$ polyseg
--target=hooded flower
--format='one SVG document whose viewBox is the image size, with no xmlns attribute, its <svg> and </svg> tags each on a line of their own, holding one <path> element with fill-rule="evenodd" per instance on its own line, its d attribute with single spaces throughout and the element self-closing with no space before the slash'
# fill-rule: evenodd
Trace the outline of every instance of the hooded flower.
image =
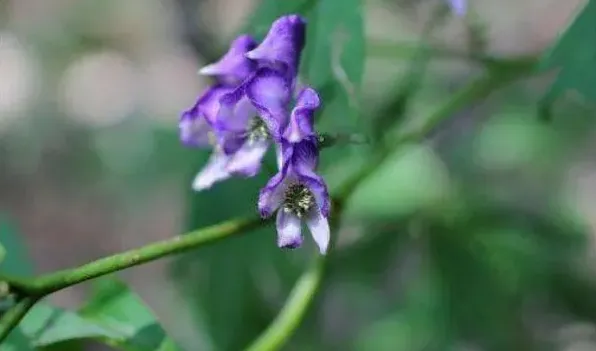
<svg viewBox="0 0 596 351">
<path fill-rule="evenodd" d="M 313 127 L 313 116 L 315 111 L 320 105 L 319 95 L 312 88 L 305 88 L 299 93 L 296 105 L 291 114 L 289 123 L 285 129 L 281 141 L 281 152 L 279 156 L 280 170 L 266 185 L 260 192 L 258 207 L 262 217 L 269 217 L 277 210 L 276 224 L 278 233 L 278 246 L 288 248 L 297 248 L 302 244 L 301 223 L 304 219 L 320 250 L 324 254 L 327 250 L 329 239 L 329 231 L 328 218 L 330 210 L 330 200 L 327 188 L 323 179 L 315 173 L 318 163 L 319 153 L 315 133 Z"/>
<path fill-rule="evenodd" d="M 323 179 L 314 172 L 318 162 L 318 150 L 315 142 L 307 139 L 295 144 L 284 141 L 282 146 L 283 160 L 282 167 L 278 173 L 272 177 L 259 194 L 258 207 L 262 217 L 269 217 L 277 210 L 276 226 L 278 234 L 278 246 L 284 248 L 298 248 L 302 245 L 301 222 L 305 221 L 322 254 L 326 253 L 329 241 L 330 233 L 328 218 L 330 210 L 330 200 L 327 188 Z"/>
<path fill-rule="evenodd" d="M 297 118 L 288 111 L 293 94 L 301 52 L 304 46 L 305 22 L 299 15 L 288 15 L 280 18 L 273 23 L 269 32 L 261 44 L 257 46 L 253 39 L 247 35 L 240 36 L 232 43 L 229 50 L 220 60 L 201 69 L 199 73 L 216 77 L 218 83 L 209 89 L 198 99 L 196 104 L 182 115 L 180 123 L 181 140 L 187 145 L 204 147 L 213 146 L 215 151 L 205 167 L 199 172 L 192 186 L 196 191 L 205 189 L 217 182 L 235 175 L 250 177 L 256 175 L 260 169 L 263 158 L 273 141 L 278 148 L 278 159 L 282 159 L 279 148 L 284 130 L 290 121 Z M 308 110 L 310 106 L 306 103 L 299 103 L 302 108 Z M 296 109 L 297 114 L 305 113 Z"/>
<path fill-rule="evenodd" d="M 204 67 L 199 72 L 202 74 L 216 77 L 218 82 L 209 88 L 200 96 L 192 107 L 181 114 L 179 125 L 181 142 L 187 146 L 204 147 L 212 146 L 212 140 L 211 133 L 213 125 L 219 109 L 219 99 L 252 74 L 256 68 L 256 63 L 245 56 L 246 53 L 256 47 L 256 42 L 248 35 L 241 35 L 232 42 L 228 51 L 220 60 Z"/>
<path fill-rule="evenodd" d="M 280 18 L 273 22 L 269 31 L 263 41 L 254 49 L 246 54 L 247 57 L 256 61 L 261 66 L 268 66 L 277 70 L 288 77 L 294 79 L 297 74 L 301 53 L 304 47 L 306 31 L 306 21 L 300 15 L 287 15 Z"/>
<path fill-rule="evenodd" d="M 217 119 L 220 108 L 220 100 L 253 74 L 256 69 L 256 63 L 245 56 L 246 52 L 256 47 L 256 43 L 249 35 L 241 35 L 232 42 L 228 51 L 220 60 L 202 68 L 199 73 L 215 77 L 217 82 L 203 93 L 192 107 L 181 114 L 179 124 L 180 138 L 183 144 L 192 147 L 214 147 L 215 151 L 206 165 L 197 176 L 193 182 L 193 189 L 198 190 L 206 189 L 216 182 L 231 177 L 226 168 L 227 160 L 218 143 Z"/>
</svg>

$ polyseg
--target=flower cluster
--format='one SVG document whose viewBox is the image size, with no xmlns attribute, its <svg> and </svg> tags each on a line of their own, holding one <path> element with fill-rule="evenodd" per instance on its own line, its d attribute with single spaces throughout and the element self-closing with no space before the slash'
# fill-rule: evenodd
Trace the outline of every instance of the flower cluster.
<svg viewBox="0 0 596 351">
<path fill-rule="evenodd" d="M 257 43 L 250 35 L 241 35 L 233 41 L 227 53 L 218 61 L 202 68 L 198 73 L 214 77 L 216 82 L 201 95 L 193 106 L 181 115 L 179 125 L 181 142 L 190 147 L 214 148 L 211 157 L 193 181 L 193 188 L 197 191 L 209 188 L 214 184 L 234 176 L 251 177 L 259 172 L 263 158 L 271 145 L 275 148 L 279 170 L 259 193 L 258 208 L 262 217 L 270 217 L 277 211 L 276 225 L 278 233 L 278 246 L 285 248 L 297 248 L 302 244 L 301 221 L 305 221 L 322 254 L 326 253 L 330 232 L 328 223 L 330 200 L 325 182 L 316 172 L 319 156 L 319 150 L 314 125 L 314 114 L 322 103 L 315 89 L 308 87 L 297 88 L 297 76 L 301 53 L 305 43 L 306 21 L 298 15 L 287 15 L 276 20 L 261 43 Z"/>
</svg>

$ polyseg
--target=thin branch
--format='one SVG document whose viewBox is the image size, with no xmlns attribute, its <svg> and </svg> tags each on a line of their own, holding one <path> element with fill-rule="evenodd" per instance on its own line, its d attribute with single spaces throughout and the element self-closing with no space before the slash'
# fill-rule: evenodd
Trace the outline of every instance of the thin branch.
<svg viewBox="0 0 596 351">
<path fill-rule="evenodd" d="M 152 261 L 171 255 L 188 251 L 234 235 L 247 232 L 266 223 L 258 217 L 232 220 L 201 229 L 142 247 L 103 258 L 75 268 L 56 272 L 35 279 L 33 287 L 36 292 L 44 296 L 73 285 L 95 278 Z"/>
<path fill-rule="evenodd" d="M 425 48 L 427 53 L 431 59 L 435 59 L 468 61 L 485 66 L 505 65 L 512 66 L 522 66 L 534 61 L 536 56 L 522 56 L 507 58 L 500 58 L 484 54 L 463 52 L 438 46 L 434 46 L 417 42 L 393 42 L 385 40 L 373 39 L 368 41 L 366 52 L 369 57 L 385 59 L 393 59 L 405 57 L 410 57 L 420 52 L 420 48 Z"/>
</svg>

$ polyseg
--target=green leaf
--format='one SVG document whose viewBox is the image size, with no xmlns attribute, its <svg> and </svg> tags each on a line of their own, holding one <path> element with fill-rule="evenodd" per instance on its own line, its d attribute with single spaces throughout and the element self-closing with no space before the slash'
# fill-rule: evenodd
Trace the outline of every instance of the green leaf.
<svg viewBox="0 0 596 351">
<path fill-rule="evenodd" d="M 273 21 L 283 15 L 294 13 L 305 15 L 315 3 L 315 0 L 293 0 L 289 1 L 269 0 L 262 0 L 259 5 L 253 13 L 248 23 L 243 29 L 244 32 L 250 32 L 254 35 L 260 37 L 265 35 Z"/>
<path fill-rule="evenodd" d="M 147 350 L 164 351 L 180 350 L 172 340 L 168 338 L 162 327 L 158 324 L 152 311 L 132 292 L 121 282 L 112 278 L 96 280 L 94 294 L 89 303 L 81 309 L 80 314 L 86 320 L 110 331 L 110 336 L 117 347 L 127 351 L 143 351 Z"/>
<path fill-rule="evenodd" d="M 578 92 L 586 98 L 592 101 L 596 101 L 596 66 L 596 0 L 589 0 L 583 9 L 559 39 L 553 48 L 545 55 L 541 64 L 541 68 L 547 69 L 554 68 L 561 68 L 556 80 L 546 95 L 547 101 L 551 101 L 562 93 L 568 90 L 574 90 Z"/>
<path fill-rule="evenodd" d="M 355 131 L 357 126 L 357 116 L 358 98 L 364 69 L 365 49 L 365 39 L 362 4 L 361 0 L 320 0 L 309 15 L 308 20 L 306 46 L 302 60 L 301 72 L 307 83 L 319 90 L 323 100 L 326 119 L 324 126 L 329 126 L 349 132 Z"/>
<path fill-rule="evenodd" d="M 97 339 L 101 340 L 114 339 L 118 339 L 121 334 L 96 324 L 91 321 L 87 320 L 73 312 L 53 307 L 44 303 L 39 303 L 29 312 L 22 322 L 22 331 L 32 340 L 32 344 L 36 347 L 43 347 L 75 339 Z"/>
<path fill-rule="evenodd" d="M 349 200 L 346 208 L 347 212 L 355 216 L 383 219 L 398 218 L 416 213 L 420 211 L 438 213 L 442 212 L 450 197 L 451 191 L 451 181 L 445 166 L 430 148 L 417 145 L 404 145 L 401 151 L 393 154 L 367 179 L 362 183 L 352 195 Z"/>
</svg>

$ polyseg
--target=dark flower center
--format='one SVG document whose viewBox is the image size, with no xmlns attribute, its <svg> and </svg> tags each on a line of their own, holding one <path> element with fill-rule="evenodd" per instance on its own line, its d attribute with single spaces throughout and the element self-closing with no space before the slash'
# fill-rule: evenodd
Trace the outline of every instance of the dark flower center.
<svg viewBox="0 0 596 351">
<path fill-rule="evenodd" d="M 292 213 L 298 217 L 301 218 L 309 212 L 311 208 L 315 205 L 315 200 L 314 196 L 308 187 L 303 184 L 299 183 L 294 183 L 289 185 L 284 194 L 284 198 L 283 207 L 284 211 Z"/>
<path fill-rule="evenodd" d="M 270 137 L 270 134 L 266 124 L 261 117 L 255 116 L 249 122 L 247 130 L 247 135 L 250 142 L 254 142 L 266 140 Z"/>
</svg>

